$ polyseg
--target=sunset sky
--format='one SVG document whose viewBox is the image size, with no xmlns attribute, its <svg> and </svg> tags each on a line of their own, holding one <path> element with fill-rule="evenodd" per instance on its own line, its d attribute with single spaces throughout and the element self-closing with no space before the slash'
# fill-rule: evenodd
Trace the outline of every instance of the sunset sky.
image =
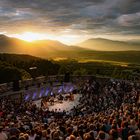
<svg viewBox="0 0 140 140">
<path fill-rule="evenodd" d="M 40 39 L 51 39 L 58 40 L 64 43 L 71 44 L 77 43 L 89 38 L 98 37 L 102 37 L 110 39 L 120 40 L 135 39 L 140 39 L 140 0 L 0 0 L 0 34 L 4 34 L 9 36 L 27 39 L 34 34 L 33 40 Z"/>
</svg>

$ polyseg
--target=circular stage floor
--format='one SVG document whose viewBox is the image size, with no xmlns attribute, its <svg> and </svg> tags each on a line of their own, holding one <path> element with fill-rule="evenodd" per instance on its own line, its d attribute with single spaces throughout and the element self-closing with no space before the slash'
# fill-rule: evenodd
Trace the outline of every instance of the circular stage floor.
<svg viewBox="0 0 140 140">
<path fill-rule="evenodd" d="M 72 101 L 68 101 L 70 100 L 64 101 L 63 99 L 62 103 L 56 102 L 55 101 L 54 105 L 52 105 L 48 104 L 49 109 L 50 111 L 58 109 L 57 110 L 58 112 L 60 108 L 60 111 L 66 110 L 64 111 L 70 111 L 73 107 L 78 105 L 79 103 L 79 99 L 81 96 L 81 94 L 74 94 L 74 100 Z M 41 100 L 38 100 L 33 102 L 39 107 L 41 107 Z"/>
</svg>

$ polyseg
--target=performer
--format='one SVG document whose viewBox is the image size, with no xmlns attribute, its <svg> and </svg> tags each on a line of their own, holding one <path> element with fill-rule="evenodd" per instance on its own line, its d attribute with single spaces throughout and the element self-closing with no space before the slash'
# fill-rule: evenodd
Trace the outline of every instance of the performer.
<svg viewBox="0 0 140 140">
<path fill-rule="evenodd" d="M 61 93 L 58 97 L 58 100 L 63 100 L 64 98 L 62 94 Z"/>
<path fill-rule="evenodd" d="M 74 94 L 71 95 L 71 100 L 74 101 Z"/>
<path fill-rule="evenodd" d="M 54 105 L 54 99 L 53 95 L 50 99 L 50 104 L 53 105 Z"/>
<path fill-rule="evenodd" d="M 41 107 L 45 110 L 49 108 L 48 105 L 47 99 L 46 101 L 44 98 L 41 102 Z"/>
<path fill-rule="evenodd" d="M 69 99 L 70 101 L 74 101 L 74 94 L 70 93 L 70 98 Z"/>
</svg>

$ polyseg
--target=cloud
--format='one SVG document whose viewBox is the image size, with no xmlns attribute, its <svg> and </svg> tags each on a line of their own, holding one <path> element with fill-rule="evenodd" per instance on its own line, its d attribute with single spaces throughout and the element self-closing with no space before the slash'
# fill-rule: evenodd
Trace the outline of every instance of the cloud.
<svg viewBox="0 0 140 140">
<path fill-rule="evenodd" d="M 70 32 L 79 33 L 79 32 L 87 34 L 110 34 L 114 33 L 119 34 L 124 34 L 139 35 L 139 31 L 135 28 L 139 28 L 140 18 L 140 1 L 138 0 L 80 0 L 23 0 L 25 1 L 19 0 L 0 0 L 0 30 L 1 32 L 5 31 L 10 32 L 21 32 L 25 30 L 31 29 L 35 31 L 46 32 L 57 32 L 70 33 L 68 32 L 64 32 L 69 30 Z"/>
<path fill-rule="evenodd" d="M 121 16 L 117 18 L 117 20 L 120 26 L 128 27 L 135 26 L 140 26 L 140 12 L 137 13 L 124 15 L 121 15 Z"/>
</svg>

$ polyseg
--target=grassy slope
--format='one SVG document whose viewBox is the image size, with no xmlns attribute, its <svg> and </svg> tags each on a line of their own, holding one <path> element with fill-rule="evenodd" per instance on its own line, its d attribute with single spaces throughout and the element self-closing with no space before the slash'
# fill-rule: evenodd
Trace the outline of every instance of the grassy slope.
<svg viewBox="0 0 140 140">
<path fill-rule="evenodd" d="M 81 52 L 82 57 L 79 58 L 79 60 L 87 60 L 85 61 L 91 60 L 95 60 L 93 61 L 97 60 L 110 61 L 122 62 L 131 63 L 140 64 L 140 51 L 115 51 L 117 52 L 111 51 L 84 51 L 86 52 Z"/>
<path fill-rule="evenodd" d="M 56 57 L 52 57 L 60 60 L 64 58 L 75 59 L 81 62 L 96 61 L 101 62 L 99 61 L 114 62 L 129 63 L 136 64 L 140 64 L 140 51 L 120 51 L 116 52 L 112 51 L 109 52 L 105 51 L 85 51 L 87 50 L 81 51 L 80 50 L 76 52 L 74 51 L 63 52 L 57 55 L 58 54 L 52 54 Z M 16 55 L 4 54 L 0 54 L 0 58 L 5 57 L 10 60 L 21 60 L 19 59 L 26 61 L 31 60 L 38 59 L 37 57 L 33 57 L 28 55 L 20 55 L 14 54 Z M 48 57 L 43 57 L 46 58 Z"/>
</svg>

